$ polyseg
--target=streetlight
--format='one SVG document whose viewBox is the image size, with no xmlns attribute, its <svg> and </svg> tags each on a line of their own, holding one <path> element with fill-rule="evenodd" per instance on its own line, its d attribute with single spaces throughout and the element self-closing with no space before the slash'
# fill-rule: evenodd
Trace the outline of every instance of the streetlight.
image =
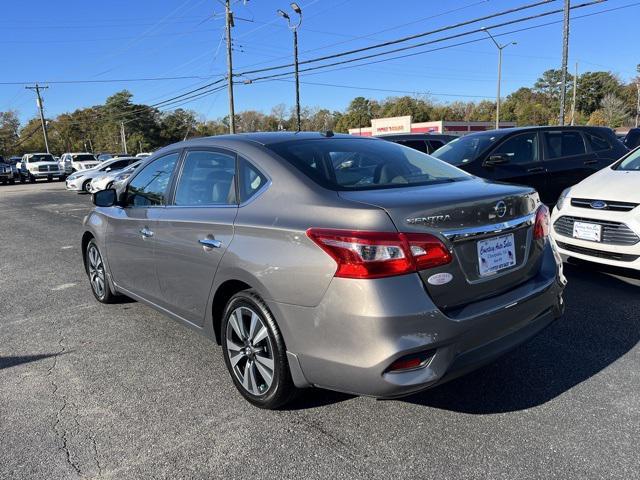
<svg viewBox="0 0 640 480">
<path fill-rule="evenodd" d="M 497 47 L 499 53 L 498 68 L 497 92 L 496 103 L 496 121 L 495 128 L 499 129 L 500 102 L 501 80 L 502 58 L 502 51 L 507 47 L 511 45 L 517 45 L 517 42 L 511 42 L 506 44 L 500 45 L 485 26 L 480 29 L 485 32 Z"/>
<path fill-rule="evenodd" d="M 285 19 L 287 20 L 289 28 L 292 30 L 294 42 L 294 64 L 295 78 L 296 100 L 296 111 L 297 131 L 301 131 L 301 116 L 300 109 L 299 86 L 298 52 L 298 28 L 300 27 L 302 20 L 302 11 L 298 4 L 293 1 L 290 5 L 292 9 L 299 17 L 297 23 L 292 23 L 290 16 L 282 10 L 278 9 L 277 13 Z"/>
</svg>

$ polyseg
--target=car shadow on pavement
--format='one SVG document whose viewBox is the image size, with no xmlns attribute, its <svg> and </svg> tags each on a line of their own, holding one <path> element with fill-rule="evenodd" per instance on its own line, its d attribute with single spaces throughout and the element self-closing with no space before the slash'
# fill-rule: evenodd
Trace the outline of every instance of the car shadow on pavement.
<svg viewBox="0 0 640 480">
<path fill-rule="evenodd" d="M 564 264 L 569 283 L 565 294 L 566 310 L 564 316 L 530 341 L 489 365 L 443 385 L 403 399 L 401 401 L 453 411 L 474 414 L 502 413 L 530 408 L 543 404 L 602 371 L 633 348 L 640 339 L 640 324 L 637 313 L 640 309 L 640 286 L 607 274 L 611 273 L 633 278 L 638 276 L 627 271 L 581 265 Z"/>
<path fill-rule="evenodd" d="M 51 354 L 39 354 L 35 355 L 15 356 L 10 356 L 0 357 L 0 370 L 1 370 L 28 363 L 48 358 L 55 357 L 62 353 L 53 353 Z"/>
</svg>

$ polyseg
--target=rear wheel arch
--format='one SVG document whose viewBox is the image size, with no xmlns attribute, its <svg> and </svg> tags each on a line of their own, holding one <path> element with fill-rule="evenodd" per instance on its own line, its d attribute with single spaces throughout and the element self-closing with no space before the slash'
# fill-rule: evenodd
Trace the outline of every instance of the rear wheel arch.
<svg viewBox="0 0 640 480">
<path fill-rule="evenodd" d="M 240 291 L 252 289 L 252 286 L 240 280 L 226 280 L 216 290 L 212 303 L 212 320 L 216 343 L 220 346 L 222 344 L 221 333 L 221 326 L 227 304 L 231 298 Z"/>
</svg>

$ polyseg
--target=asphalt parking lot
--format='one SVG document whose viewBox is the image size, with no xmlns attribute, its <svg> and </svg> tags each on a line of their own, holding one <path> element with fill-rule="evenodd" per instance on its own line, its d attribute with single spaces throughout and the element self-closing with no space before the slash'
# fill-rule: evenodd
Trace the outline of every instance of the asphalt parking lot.
<svg viewBox="0 0 640 480">
<path fill-rule="evenodd" d="M 90 198 L 66 192 L 61 182 L 0 186 L 0 436 L 0 479 L 72 478 L 486 478 L 640 478 L 637 443 L 640 436 L 640 275 L 579 265 L 567 265 L 566 315 L 536 338 L 491 365 L 441 387 L 402 400 L 380 401 L 317 390 L 306 391 L 288 410 L 274 412 L 255 409 L 240 397 L 227 374 L 219 347 L 147 307 L 133 302 L 102 306 L 93 299 L 81 265 L 79 246 L 82 218 L 90 208 Z"/>
</svg>

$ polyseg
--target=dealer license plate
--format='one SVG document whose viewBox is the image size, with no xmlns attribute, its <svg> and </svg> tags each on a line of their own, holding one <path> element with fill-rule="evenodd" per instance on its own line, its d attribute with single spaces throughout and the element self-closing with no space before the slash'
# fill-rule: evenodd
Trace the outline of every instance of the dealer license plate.
<svg viewBox="0 0 640 480">
<path fill-rule="evenodd" d="M 494 274 L 504 269 L 512 267 L 516 265 L 515 244 L 513 233 L 479 241 L 477 243 L 477 247 L 479 267 L 479 272 L 481 276 L 486 276 Z"/>
</svg>

